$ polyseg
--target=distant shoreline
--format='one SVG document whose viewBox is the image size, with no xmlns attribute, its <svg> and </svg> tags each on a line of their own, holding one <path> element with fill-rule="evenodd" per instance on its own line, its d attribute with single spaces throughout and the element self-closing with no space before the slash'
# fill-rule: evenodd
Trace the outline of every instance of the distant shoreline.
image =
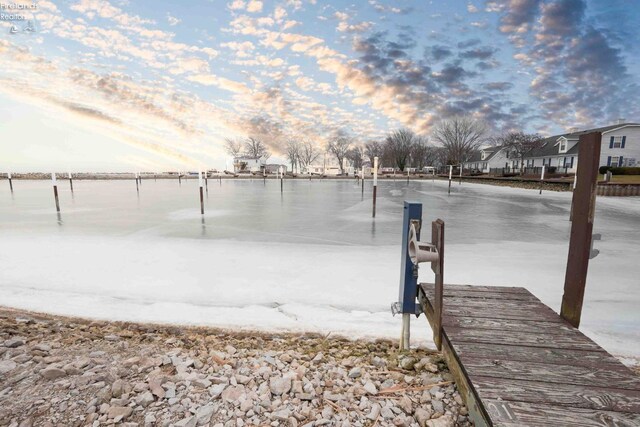
<svg viewBox="0 0 640 427">
<path fill-rule="evenodd" d="M 539 180 L 512 177 L 508 178 L 487 176 L 463 176 L 462 180 L 466 183 L 473 183 L 531 189 L 539 189 L 540 185 Z M 124 172 L 104 173 L 73 173 L 73 180 L 135 180 L 135 174 Z M 214 172 L 208 174 L 208 179 L 216 180 L 220 179 L 227 180 L 258 180 L 262 179 L 273 180 L 279 179 L 277 174 L 269 174 L 264 177 L 258 174 L 235 174 L 220 172 Z M 139 173 L 140 178 L 144 181 L 161 179 L 166 180 L 198 180 L 198 176 L 189 174 L 180 176 L 176 173 L 155 173 Z M 349 180 L 354 181 L 358 178 L 354 176 L 324 176 L 316 174 L 309 175 L 301 174 L 289 174 L 284 177 L 285 180 Z M 28 173 L 12 173 L 12 180 L 51 180 L 51 173 L 32 172 Z M 549 191 L 571 191 L 571 181 L 545 180 L 543 189 Z M 382 182 L 387 181 L 406 182 L 408 176 L 397 174 L 380 174 L 378 180 Z M 429 181 L 435 178 L 429 174 L 409 175 L 409 181 Z M 68 180 L 68 173 L 56 173 L 59 181 Z M 446 175 L 436 175 L 435 179 L 442 181 L 447 181 Z M 373 176 L 365 176 L 365 182 L 373 180 Z M 458 181 L 459 177 L 453 177 L 452 182 Z M 7 176 L 4 174 L 0 179 L 7 180 Z"/>
</svg>

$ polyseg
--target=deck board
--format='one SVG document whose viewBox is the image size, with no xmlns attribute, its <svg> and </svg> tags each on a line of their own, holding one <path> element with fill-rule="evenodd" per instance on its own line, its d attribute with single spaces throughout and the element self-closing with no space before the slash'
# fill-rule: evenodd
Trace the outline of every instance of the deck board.
<svg viewBox="0 0 640 427">
<path fill-rule="evenodd" d="M 564 320 L 559 315 L 524 288 L 457 285 L 445 285 L 443 301 L 443 336 L 445 357 L 470 407 L 480 407 L 471 411 L 476 425 L 515 426 L 555 426 L 559 425 L 592 426 L 623 426 L 640 425 L 640 378 L 598 345 Z M 432 284 L 421 284 L 419 288 L 419 301 L 433 326 L 433 312 L 434 289 Z"/>
</svg>

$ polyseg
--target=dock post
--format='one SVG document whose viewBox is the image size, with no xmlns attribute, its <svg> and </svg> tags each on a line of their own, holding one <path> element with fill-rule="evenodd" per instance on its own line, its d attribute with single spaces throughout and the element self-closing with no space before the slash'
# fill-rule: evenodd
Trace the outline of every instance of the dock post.
<svg viewBox="0 0 640 427">
<path fill-rule="evenodd" d="M 204 215 L 204 210 L 203 191 L 203 183 L 202 172 L 199 172 L 199 187 L 200 205 L 201 215 Z"/>
<path fill-rule="evenodd" d="M 136 186 L 136 190 L 139 194 L 139 185 L 138 174 L 136 171 L 135 176 Z"/>
<path fill-rule="evenodd" d="M 378 161 L 378 157 L 374 157 L 374 168 L 373 189 L 373 204 L 372 217 L 375 218 L 376 214 L 376 209 L 377 187 L 377 181 Z"/>
<path fill-rule="evenodd" d="M 403 320 L 400 345 L 400 350 L 408 350 L 410 343 L 410 316 L 418 313 L 416 302 L 417 292 L 418 270 L 411 260 L 408 247 L 409 245 L 409 234 L 412 222 L 416 221 L 420 222 L 422 218 L 422 204 L 404 201 L 404 209 L 402 231 L 401 264 L 401 271 L 397 309 L 403 316 Z M 417 233 L 417 238 L 420 239 L 420 231 L 418 228 Z"/>
<path fill-rule="evenodd" d="M 361 195 L 363 199 L 364 191 L 364 181 L 365 177 L 364 170 L 364 161 L 363 164 L 361 171 Z"/>
<path fill-rule="evenodd" d="M 52 172 L 51 176 L 52 180 L 53 189 L 56 207 L 56 210 L 59 214 L 60 210 L 59 199 L 57 185 L 56 177 L 55 172 Z"/>
<path fill-rule="evenodd" d="M 453 166 L 451 165 L 449 165 L 449 178 L 448 193 L 450 196 L 451 190 L 452 174 L 452 170 Z"/>
<path fill-rule="evenodd" d="M 12 178 L 11 172 L 7 172 L 9 173 L 7 174 L 10 188 L 11 193 L 13 193 Z"/>
<path fill-rule="evenodd" d="M 544 182 L 545 168 L 547 166 L 543 165 L 542 168 L 541 176 L 540 181 L 540 187 L 539 192 L 540 196 L 542 194 L 543 182 Z"/>
<path fill-rule="evenodd" d="M 282 166 L 280 166 L 279 169 L 280 178 L 281 190 L 281 195 L 283 192 L 283 186 L 284 172 Z"/>
<path fill-rule="evenodd" d="M 204 175 L 205 188 L 207 195 L 208 193 L 208 174 L 206 171 L 202 174 Z"/>
<path fill-rule="evenodd" d="M 178 172 L 179 185 L 181 186 L 181 174 L 182 173 Z"/>
<path fill-rule="evenodd" d="M 459 185 L 461 185 L 463 172 L 463 166 L 461 163 L 460 167 L 459 178 Z"/>
<path fill-rule="evenodd" d="M 409 184 L 409 169 L 407 166 L 407 184 Z"/>
<path fill-rule="evenodd" d="M 70 171 L 68 174 L 69 184 L 70 182 L 70 189 L 72 193 L 73 191 L 73 186 L 72 175 Z"/>
<path fill-rule="evenodd" d="M 435 313 L 434 326 L 434 342 L 438 350 L 442 350 L 442 325 L 443 307 L 444 265 L 444 239 L 445 223 L 440 219 L 432 222 L 432 243 L 436 248 L 439 255 L 438 260 L 431 263 L 431 268 L 435 275 L 435 282 L 434 291 L 435 305 L 434 309 Z"/>
<path fill-rule="evenodd" d="M 576 187 L 573 193 L 571 227 L 567 267 L 560 315 L 572 325 L 578 329 L 580 322 L 591 248 L 596 196 L 598 169 L 601 147 L 601 140 L 602 136 L 600 132 L 593 132 L 588 134 L 581 135 L 579 139 L 579 151 L 578 155 L 581 160 L 578 164 Z"/>
</svg>

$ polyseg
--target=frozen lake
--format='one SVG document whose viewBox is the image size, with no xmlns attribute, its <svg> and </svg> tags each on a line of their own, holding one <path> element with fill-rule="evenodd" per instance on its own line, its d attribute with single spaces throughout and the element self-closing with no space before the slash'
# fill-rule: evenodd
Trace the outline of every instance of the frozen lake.
<svg viewBox="0 0 640 427">
<path fill-rule="evenodd" d="M 397 301 L 403 200 L 422 201 L 425 222 L 441 217 L 446 223 L 445 283 L 524 286 L 556 311 L 560 308 L 568 250 L 570 193 L 555 193 L 464 183 L 454 183 L 451 196 L 447 196 L 447 182 L 379 181 L 377 219 L 371 219 L 371 181 L 366 182 L 364 200 L 355 181 L 285 181 L 282 197 L 279 181 L 245 180 L 210 180 L 203 219 L 199 212 L 197 178 L 178 184 L 177 180 L 144 180 L 137 196 L 134 181 L 74 181 L 74 193 L 70 193 L 68 181 L 59 179 L 61 215 L 57 217 L 49 181 L 14 181 L 14 193 L 10 194 L 7 181 L 0 181 L 0 304 L 45 312 L 108 319 L 199 324 L 248 329 L 331 332 L 352 337 L 399 337 L 401 319 L 390 316 L 390 303 Z M 640 198 L 598 198 L 594 231 L 602 234 L 602 240 L 594 244 L 601 254 L 590 262 L 581 329 L 614 355 L 640 358 Z M 431 345 L 430 330 L 424 316 L 412 320 L 412 344 Z M 433 280 L 429 267 L 423 267 L 420 280 Z"/>
</svg>

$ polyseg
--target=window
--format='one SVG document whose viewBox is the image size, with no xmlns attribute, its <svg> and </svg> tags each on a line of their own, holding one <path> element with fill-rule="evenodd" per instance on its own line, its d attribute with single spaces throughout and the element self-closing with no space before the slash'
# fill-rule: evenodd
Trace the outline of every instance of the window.
<svg viewBox="0 0 640 427">
<path fill-rule="evenodd" d="M 617 156 L 612 156 L 611 158 L 610 156 L 610 161 L 608 166 L 612 166 L 617 167 L 619 163 L 619 157 Z"/>
<path fill-rule="evenodd" d="M 567 142 L 566 140 L 562 140 L 560 143 L 560 145 L 559 152 L 562 153 L 566 152 L 567 148 Z"/>
<path fill-rule="evenodd" d="M 613 137 L 613 147 L 611 148 L 621 148 L 622 146 L 622 136 L 615 136 L 617 137 Z"/>
</svg>

